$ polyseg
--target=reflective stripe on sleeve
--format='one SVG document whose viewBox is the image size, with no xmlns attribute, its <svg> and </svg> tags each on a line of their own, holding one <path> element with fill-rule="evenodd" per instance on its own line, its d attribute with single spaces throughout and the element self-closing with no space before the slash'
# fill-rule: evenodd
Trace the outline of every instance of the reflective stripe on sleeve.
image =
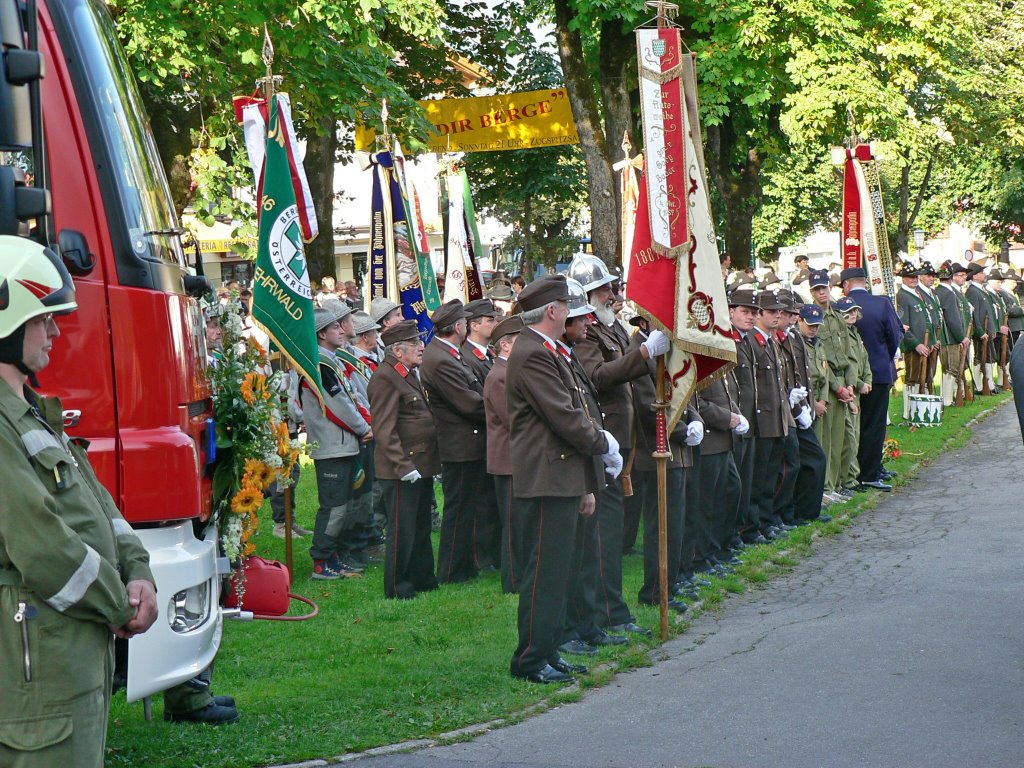
<svg viewBox="0 0 1024 768">
<path fill-rule="evenodd" d="M 113 529 L 115 536 L 134 535 L 134 530 L 126 520 L 119 518 L 114 518 L 112 522 Z"/>
<path fill-rule="evenodd" d="M 86 554 L 80 566 L 61 589 L 53 596 L 45 601 L 58 612 L 63 612 L 83 598 L 88 589 L 97 579 L 101 562 L 100 555 L 86 543 Z"/>
</svg>

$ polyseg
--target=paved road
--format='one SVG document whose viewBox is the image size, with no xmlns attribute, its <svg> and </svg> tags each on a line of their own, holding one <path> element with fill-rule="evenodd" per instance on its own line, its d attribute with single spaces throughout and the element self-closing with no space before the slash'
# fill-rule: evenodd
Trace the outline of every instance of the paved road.
<svg viewBox="0 0 1024 768">
<path fill-rule="evenodd" d="M 664 659 L 653 667 L 626 674 L 580 701 L 458 745 L 356 761 L 357 768 L 606 768 L 669 766 L 731 768 L 872 767 L 973 768 L 1024 765 L 1024 524 L 1021 438 L 1012 407 L 976 426 L 973 444 L 936 462 L 910 489 L 897 493 L 855 523 L 852 531 L 819 545 L 814 556 L 766 588 L 730 600 L 720 615 L 704 615 L 686 635 L 662 648 Z"/>
</svg>

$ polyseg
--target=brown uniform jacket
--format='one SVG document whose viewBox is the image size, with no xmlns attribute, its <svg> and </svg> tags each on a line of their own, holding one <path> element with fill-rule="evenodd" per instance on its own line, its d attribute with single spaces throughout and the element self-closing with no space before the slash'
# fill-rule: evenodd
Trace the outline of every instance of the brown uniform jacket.
<svg viewBox="0 0 1024 768">
<path fill-rule="evenodd" d="M 574 353 L 597 389 L 606 427 L 620 443 L 621 450 L 626 456 L 632 444 L 632 432 L 635 416 L 630 382 L 648 375 L 647 362 L 639 349 L 629 350 L 629 340 L 621 326 L 617 322 L 609 327 L 599 323 L 588 328 L 586 339 L 575 345 Z"/>
<path fill-rule="evenodd" d="M 436 337 L 424 350 L 421 377 L 428 402 L 436 426 L 441 462 L 453 462 L 483 460 L 486 455 L 485 415 L 482 386 L 468 370 L 462 360 L 462 355 Z"/>
<path fill-rule="evenodd" d="M 781 361 L 782 354 L 773 335 L 766 339 L 755 327 L 747 335 L 747 341 L 753 353 L 756 400 L 755 416 L 757 424 L 757 436 L 764 438 L 777 438 L 786 436 L 792 419 L 788 406 L 788 389 L 784 394 L 784 365 Z"/>
<path fill-rule="evenodd" d="M 599 429 L 604 429 L 603 415 L 600 408 L 597 391 L 576 356 L 571 351 L 567 358 L 584 405 L 584 409 L 592 424 Z M 587 485 L 587 492 L 597 493 L 607 485 L 608 476 L 605 472 L 603 460 L 599 454 L 591 457 L 591 467 L 585 468 L 585 474 Z M 627 457 L 623 455 L 623 462 Z"/>
<path fill-rule="evenodd" d="M 399 480 L 415 468 L 426 479 L 441 471 L 436 430 L 422 388 L 415 371 L 409 371 L 399 364 L 393 355 L 388 354 L 370 380 L 368 394 L 374 419 L 375 438 L 374 457 L 375 476 L 380 479 Z"/>
<path fill-rule="evenodd" d="M 477 381 L 482 389 L 488 376 L 494 365 L 495 356 L 483 352 L 467 340 L 463 344 L 460 350 L 463 364 Z"/>
<path fill-rule="evenodd" d="M 734 434 L 730 426 L 732 415 L 740 413 L 738 401 L 738 395 L 735 378 L 730 373 L 718 379 L 696 396 L 696 405 L 705 425 L 705 435 L 700 447 L 700 455 L 714 455 L 733 450 L 734 444 Z"/>
<path fill-rule="evenodd" d="M 656 398 L 655 387 L 656 363 L 651 360 L 645 360 L 650 375 L 635 380 L 632 384 L 632 390 L 636 419 L 635 426 L 635 445 L 636 453 L 633 466 L 637 471 L 655 471 L 657 467 L 656 462 L 652 455 L 656 447 L 656 413 L 653 407 Z M 672 455 L 668 463 L 669 468 L 691 467 L 693 463 L 692 447 L 685 445 L 687 425 L 692 421 L 702 421 L 692 402 L 669 437 L 669 450 Z M 637 332 L 630 339 L 630 350 L 638 350 L 646 337 Z M 624 448 L 624 461 L 628 461 L 629 448 Z"/>
<path fill-rule="evenodd" d="M 512 466 L 508 411 L 506 393 L 507 360 L 497 357 L 484 385 L 484 398 L 487 432 L 487 471 L 493 475 L 512 475 Z"/>
<path fill-rule="evenodd" d="M 508 360 L 506 393 L 511 429 L 511 451 L 513 470 L 513 493 L 519 498 L 552 497 L 578 497 L 588 493 L 587 469 L 594 465 L 590 458 L 608 453 L 608 441 L 588 417 L 569 365 L 559 352 L 548 348 L 543 337 L 528 326 L 520 335 Z"/>
<path fill-rule="evenodd" d="M 787 387 L 805 387 L 810 394 L 810 372 L 806 349 L 801 335 L 794 329 L 792 333 L 782 334 L 779 344 L 786 362 L 786 369 L 788 373 Z M 811 408 L 809 394 L 791 408 L 792 415 L 799 415 L 803 407 Z M 784 394 L 788 405 L 788 389 Z M 795 426 L 795 422 L 790 426 Z"/>
<path fill-rule="evenodd" d="M 757 387 L 754 372 L 754 364 L 753 351 L 751 347 L 751 335 L 756 332 L 752 330 L 735 341 L 737 350 L 737 366 L 733 369 L 732 374 L 737 386 L 739 412 L 748 420 L 749 431 L 739 439 L 748 439 L 757 436 L 756 400 L 757 396 Z M 738 335 L 739 331 L 733 331 Z"/>
</svg>

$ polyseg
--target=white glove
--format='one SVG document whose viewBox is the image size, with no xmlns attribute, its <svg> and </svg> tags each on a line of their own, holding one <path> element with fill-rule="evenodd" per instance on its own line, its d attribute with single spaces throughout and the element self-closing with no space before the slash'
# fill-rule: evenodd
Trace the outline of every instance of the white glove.
<svg viewBox="0 0 1024 768">
<path fill-rule="evenodd" d="M 685 441 L 686 445 L 693 447 L 698 446 L 702 441 L 704 437 L 704 424 L 698 421 L 688 423 L 686 431 L 686 437 Z"/>
<path fill-rule="evenodd" d="M 741 414 L 737 414 L 740 420 L 739 424 L 732 429 L 734 433 L 741 436 L 746 434 L 749 430 L 749 423 L 747 419 Z"/>
<path fill-rule="evenodd" d="M 804 405 L 796 418 L 797 423 L 800 429 L 806 429 L 810 427 L 812 422 L 812 415 L 809 407 Z"/>
<path fill-rule="evenodd" d="M 646 348 L 651 358 L 667 353 L 670 348 L 670 343 L 668 337 L 661 331 L 656 329 L 651 331 L 650 335 L 646 341 L 641 344 Z"/>
<path fill-rule="evenodd" d="M 606 430 L 601 430 L 608 443 L 608 454 L 619 452 L 620 448 L 619 444 L 612 434 Z"/>
<path fill-rule="evenodd" d="M 421 479 L 423 477 L 418 470 L 414 469 L 401 478 L 401 482 L 414 482 Z"/>
<path fill-rule="evenodd" d="M 794 406 L 801 400 L 807 396 L 807 388 L 800 386 L 802 387 L 796 387 L 791 390 L 789 394 L 789 402 L 790 408 Z"/>
<path fill-rule="evenodd" d="M 605 465 L 605 471 L 613 479 L 617 478 L 623 469 L 623 460 L 621 455 L 617 451 L 613 453 L 605 454 L 602 459 Z"/>
</svg>

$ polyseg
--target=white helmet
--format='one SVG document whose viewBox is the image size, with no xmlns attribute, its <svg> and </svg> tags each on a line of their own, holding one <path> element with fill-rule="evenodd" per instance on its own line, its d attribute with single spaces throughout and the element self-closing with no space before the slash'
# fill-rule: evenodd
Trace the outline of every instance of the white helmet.
<svg viewBox="0 0 1024 768">
<path fill-rule="evenodd" d="M 51 250 L 28 238 L 13 236 L 0 236 L 0 339 L 7 338 L 32 318 L 47 314 L 65 314 L 77 309 L 74 284 L 68 271 L 59 257 Z"/>
<path fill-rule="evenodd" d="M 576 253 L 568 267 L 567 276 L 579 282 L 587 293 L 597 288 L 614 282 L 617 278 L 611 274 L 603 261 L 594 255 L 585 253 Z"/>
<path fill-rule="evenodd" d="M 568 317 L 572 318 L 589 314 L 596 312 L 596 309 L 588 303 L 587 292 L 582 284 L 578 280 L 568 277 L 566 281 L 569 293 L 568 306 Z"/>
</svg>

